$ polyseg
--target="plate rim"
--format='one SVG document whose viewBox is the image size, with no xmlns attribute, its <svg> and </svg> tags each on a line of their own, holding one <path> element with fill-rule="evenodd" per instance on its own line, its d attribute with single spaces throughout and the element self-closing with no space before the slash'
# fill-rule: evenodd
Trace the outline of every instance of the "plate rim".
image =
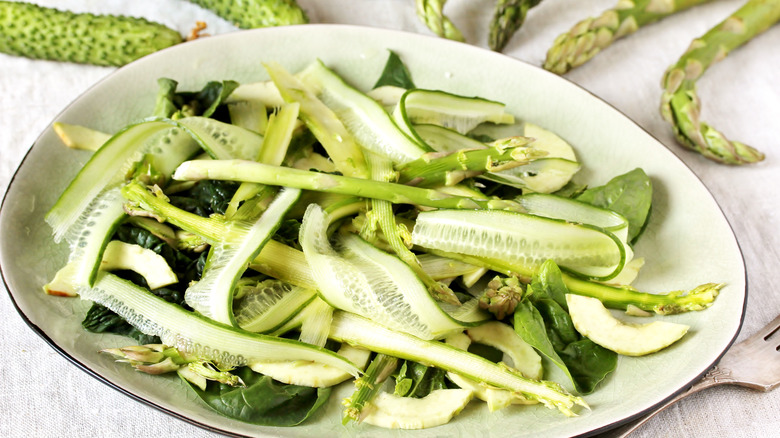
<svg viewBox="0 0 780 438">
<path fill-rule="evenodd" d="M 681 393 L 705 376 L 721 359 L 736 341 L 743 327 L 747 308 L 749 289 L 746 260 L 733 226 L 709 188 L 682 158 L 650 132 L 615 106 L 582 86 L 563 76 L 555 74 L 529 62 L 474 45 L 461 43 L 432 36 L 409 31 L 349 24 L 313 23 L 312 24 L 285 26 L 286 29 L 295 28 L 348 29 L 353 31 L 402 35 L 407 38 L 417 38 L 429 40 L 437 40 L 436 44 L 461 45 L 507 58 L 514 62 L 523 64 L 544 74 L 552 75 L 585 93 L 605 105 L 635 128 L 639 129 L 684 166 L 708 194 L 728 227 L 741 261 L 741 275 L 744 284 L 739 317 L 736 329 L 722 351 L 716 355 L 716 359 L 693 379 L 685 383 L 659 402 L 635 414 L 603 426 L 585 430 L 574 436 L 581 437 L 589 437 L 604 433 L 627 424 L 640 418 L 653 411 Z M 84 372 L 107 386 L 132 399 L 182 421 L 208 431 L 234 437 L 242 437 L 249 436 L 204 423 L 174 411 L 144 397 L 100 374 L 72 355 L 63 347 L 58 344 L 25 314 L 19 305 L 7 279 L 0 258 L 0 277 L 12 304 L 26 325 L 59 354 Z M 0 227 L 4 223 L 6 203 L 19 173 L 27 161 L 35 146 L 57 120 L 82 98 L 123 70 L 134 67 L 140 61 L 162 56 L 171 51 L 179 50 L 180 46 L 173 46 L 146 56 L 137 61 L 120 67 L 104 76 L 88 87 L 59 111 L 44 128 L 24 154 L 8 183 L 0 203 Z M 235 38 L 237 33 L 273 33 L 278 27 L 242 30 L 210 36 L 209 40 L 231 37 Z"/>
</svg>

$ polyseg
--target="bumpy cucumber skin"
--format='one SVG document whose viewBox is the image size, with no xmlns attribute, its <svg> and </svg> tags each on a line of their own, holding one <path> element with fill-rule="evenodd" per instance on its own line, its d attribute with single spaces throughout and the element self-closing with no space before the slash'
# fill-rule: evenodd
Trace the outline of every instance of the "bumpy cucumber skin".
<svg viewBox="0 0 780 438">
<path fill-rule="evenodd" d="M 290 25 L 309 23 L 305 13 L 298 5 L 295 0 L 189 0 L 193 3 L 210 10 L 222 18 L 229 21 L 238 27 L 246 29 Z"/>
<path fill-rule="evenodd" d="M 0 52 L 29 58 L 97 65 L 102 66 L 121 66 L 154 52 L 182 42 L 183 38 L 178 32 L 158 23 L 151 22 L 145 19 L 125 16 L 99 15 L 88 13 L 75 13 L 22 2 L 0 1 Z"/>
</svg>

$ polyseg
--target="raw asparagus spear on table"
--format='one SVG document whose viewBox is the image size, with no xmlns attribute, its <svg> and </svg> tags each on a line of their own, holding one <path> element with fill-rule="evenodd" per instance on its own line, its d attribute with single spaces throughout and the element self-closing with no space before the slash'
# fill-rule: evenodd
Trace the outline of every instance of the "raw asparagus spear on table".
<svg viewBox="0 0 780 438">
<path fill-rule="evenodd" d="M 563 74 L 576 67 L 582 65 L 618 39 L 633 33 L 643 26 L 657 21 L 678 12 L 712 0 L 674 0 L 670 1 L 650 0 L 619 0 L 615 7 L 605 11 L 597 18 L 588 18 L 577 23 L 569 31 L 558 36 L 548 51 L 543 67 L 558 74 Z"/>
<path fill-rule="evenodd" d="M 497 0 L 489 28 L 488 43 L 489 47 L 495 51 L 502 51 L 511 38 L 520 28 L 523 24 L 529 10 L 541 3 L 541 0 Z"/>
<path fill-rule="evenodd" d="M 443 10 L 446 0 L 415 0 L 417 16 L 426 26 L 438 36 L 457 41 L 465 41 L 463 34 L 448 17 L 444 15 Z"/>
<path fill-rule="evenodd" d="M 741 164 L 754 163 L 764 159 L 764 154 L 750 146 L 737 141 L 728 140 L 723 134 L 708 124 L 700 120 L 701 104 L 696 91 L 696 82 L 712 64 L 721 60 L 734 50 L 775 24 L 780 20 L 780 0 L 750 0 L 739 9 L 699 38 L 695 39 L 679 60 L 666 71 L 662 84 L 664 90 L 662 95 L 661 114 L 672 126 L 676 137 L 681 144 L 715 161 L 728 164 Z"/>
</svg>

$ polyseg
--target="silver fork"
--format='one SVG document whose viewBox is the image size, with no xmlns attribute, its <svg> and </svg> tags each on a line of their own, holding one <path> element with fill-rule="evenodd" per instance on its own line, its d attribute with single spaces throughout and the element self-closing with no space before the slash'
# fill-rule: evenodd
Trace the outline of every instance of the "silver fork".
<svg viewBox="0 0 780 438">
<path fill-rule="evenodd" d="M 737 344 L 733 345 L 721 359 L 703 378 L 688 389 L 657 408 L 646 416 L 598 436 L 598 438 L 623 438 L 635 431 L 646 422 L 657 414 L 678 401 L 690 395 L 714 386 L 726 384 L 737 385 L 764 392 L 770 391 L 780 385 L 780 315 L 749 338 Z"/>
</svg>

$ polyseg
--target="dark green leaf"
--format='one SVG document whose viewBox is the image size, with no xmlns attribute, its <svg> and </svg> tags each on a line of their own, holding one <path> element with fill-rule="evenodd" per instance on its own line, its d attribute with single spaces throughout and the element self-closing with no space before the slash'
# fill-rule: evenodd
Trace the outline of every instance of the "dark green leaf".
<svg viewBox="0 0 780 438">
<path fill-rule="evenodd" d="M 565 296 L 569 291 L 565 284 L 560 270 L 554 262 L 548 260 L 537 270 L 529 286 L 528 298 L 519 304 L 515 311 L 515 331 L 525 340 L 570 376 L 577 390 L 584 394 L 590 393 L 617 365 L 617 354 L 597 345 L 577 332 L 567 310 Z"/>
<path fill-rule="evenodd" d="M 438 389 L 446 389 L 446 383 L 445 378 L 446 374 L 443 370 L 411 361 L 404 361 L 395 375 L 396 383 L 394 394 L 399 396 L 422 398 L 426 396 L 431 392 Z"/>
<path fill-rule="evenodd" d="M 415 87 L 408 70 L 398 55 L 394 52 L 390 51 L 389 56 L 382 73 L 373 88 L 377 88 L 381 86 L 394 86 L 406 89 L 411 89 Z"/>
<path fill-rule="evenodd" d="M 566 364 L 574 379 L 578 391 L 584 394 L 591 393 L 602 380 L 611 372 L 615 369 L 617 365 L 618 355 L 614 352 L 606 349 L 596 344 L 587 338 L 582 338 L 581 340 L 570 344 L 563 350 L 558 352 L 560 356 Z"/>
<path fill-rule="evenodd" d="M 187 192 L 178 194 L 169 198 L 172 205 L 201 216 L 207 217 L 215 213 L 220 214 L 224 214 L 227 207 L 239 184 L 231 181 L 202 180 L 191 189 Z"/>
<path fill-rule="evenodd" d="M 615 177 L 606 184 L 602 186 L 587 189 L 576 199 L 600 207 L 612 210 L 624 216 L 629 221 L 629 232 L 628 237 L 630 242 L 635 242 L 640 235 L 646 224 L 649 216 L 652 202 L 652 184 L 650 179 L 640 167 L 625 174 Z"/>
<path fill-rule="evenodd" d="M 134 327 L 125 321 L 125 319 L 119 316 L 109 309 L 99 304 L 94 303 L 87 313 L 86 317 L 82 322 L 82 327 L 88 331 L 95 333 L 112 333 L 129 337 L 135 339 L 140 344 L 154 344 L 162 342 L 157 336 L 149 336 L 139 331 Z"/>
<path fill-rule="evenodd" d="M 227 417 L 248 423 L 267 426 L 295 426 L 304 422 L 326 403 L 331 392 L 331 388 L 313 388 L 279 383 L 268 377 L 255 373 L 245 366 L 233 372 L 240 377 L 246 385 L 245 387 L 233 387 L 212 381 L 208 383 L 205 391 L 191 384 L 192 388 L 204 402 L 217 412 Z"/>
<path fill-rule="evenodd" d="M 161 77 L 158 81 L 158 91 L 155 108 L 154 115 L 159 117 L 176 118 L 191 116 L 213 117 L 224 101 L 239 85 L 236 81 L 210 81 L 200 91 L 192 92 L 176 92 L 178 84 L 175 80 Z"/>
</svg>

